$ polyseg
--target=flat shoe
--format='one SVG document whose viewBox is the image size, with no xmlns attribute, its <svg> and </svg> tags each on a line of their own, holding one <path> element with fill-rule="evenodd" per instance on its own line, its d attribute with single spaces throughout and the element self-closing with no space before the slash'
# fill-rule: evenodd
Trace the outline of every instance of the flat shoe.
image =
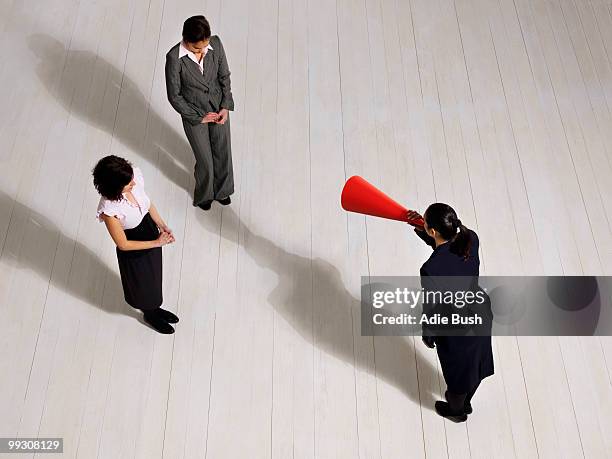
<svg viewBox="0 0 612 459">
<path fill-rule="evenodd" d="M 177 323 L 179 322 L 179 318 L 173 313 L 167 310 L 160 308 L 158 308 L 155 312 L 158 316 L 161 319 L 168 323 L 173 324 Z"/>
<path fill-rule="evenodd" d="M 198 204 L 198 208 L 199 207 L 204 210 L 207 211 L 211 209 L 211 201 L 207 201 L 201 204 Z"/>
<path fill-rule="evenodd" d="M 470 402 L 469 402 L 465 404 L 464 407 L 465 414 L 472 414 L 473 410 L 473 409 Z M 445 398 L 447 402 L 448 400 L 448 391 L 445 392 Z"/>
<path fill-rule="evenodd" d="M 452 411 L 448 402 L 440 401 L 435 401 L 435 409 L 437 413 L 441 416 L 446 418 L 456 423 L 464 422 L 467 420 L 467 416 L 464 412 L 458 413 Z"/>
<path fill-rule="evenodd" d="M 162 334 L 173 334 L 175 331 L 173 327 L 166 322 L 162 320 L 154 315 L 148 314 L 144 314 L 144 321 L 148 324 L 154 329 L 158 332 Z"/>
</svg>

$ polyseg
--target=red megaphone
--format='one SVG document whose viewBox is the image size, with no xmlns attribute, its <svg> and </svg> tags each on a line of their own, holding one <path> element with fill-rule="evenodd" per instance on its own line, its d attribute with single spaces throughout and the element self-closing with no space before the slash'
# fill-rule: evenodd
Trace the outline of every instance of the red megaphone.
<svg viewBox="0 0 612 459">
<path fill-rule="evenodd" d="M 396 202 L 381 191 L 359 176 L 354 176 L 348 179 L 342 191 L 341 198 L 341 204 L 343 209 L 348 211 L 400 221 L 407 222 L 413 225 L 420 226 L 424 225 L 423 219 L 411 220 L 407 218 L 408 209 Z"/>
</svg>

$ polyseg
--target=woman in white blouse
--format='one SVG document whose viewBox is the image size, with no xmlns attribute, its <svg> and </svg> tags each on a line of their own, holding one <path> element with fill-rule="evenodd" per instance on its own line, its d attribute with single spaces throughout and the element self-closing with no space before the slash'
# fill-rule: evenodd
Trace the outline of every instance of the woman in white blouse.
<svg viewBox="0 0 612 459">
<path fill-rule="evenodd" d="M 174 333 L 174 328 L 169 324 L 179 322 L 178 317 L 171 312 L 160 308 L 163 302 L 162 289 L 162 246 L 174 242 L 174 236 L 144 191 L 144 180 L 140 169 L 134 167 L 125 159 L 112 155 L 103 158 L 94 166 L 93 175 L 94 186 L 101 196 L 97 211 L 97 218 L 105 224 L 115 244 L 125 301 L 133 307 L 143 311 L 145 321 L 160 333 L 169 334 Z"/>
</svg>

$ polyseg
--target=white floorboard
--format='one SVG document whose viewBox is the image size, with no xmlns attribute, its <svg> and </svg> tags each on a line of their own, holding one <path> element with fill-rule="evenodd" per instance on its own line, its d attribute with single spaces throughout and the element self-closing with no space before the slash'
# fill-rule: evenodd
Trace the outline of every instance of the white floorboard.
<svg viewBox="0 0 612 459">
<path fill-rule="evenodd" d="M 612 337 L 507 337 L 494 339 L 496 374 L 484 382 L 473 401 L 475 412 L 464 425 L 437 417 L 432 405 L 446 390 L 437 359 L 416 337 L 362 337 L 360 331 L 360 276 L 415 275 L 430 251 L 404 224 L 344 213 L 338 200 L 346 178 L 360 174 L 400 201 L 421 211 L 434 201 L 449 202 L 481 239 L 481 273 L 499 275 L 612 275 L 612 8 L 607 0 L 363 0 L 190 0 L 0 1 L 0 101 L 0 393 L 0 436 L 63 436 L 66 458 L 298 458 L 612 457 Z M 179 40 L 183 20 L 192 14 L 205 14 L 225 44 L 237 109 L 231 116 L 236 190 L 231 207 L 203 212 L 191 205 L 193 159 L 178 116 L 166 100 L 164 77 L 165 52 Z M 164 249 L 164 306 L 182 317 L 173 336 L 156 335 L 123 300 L 113 243 L 94 217 L 98 198 L 90 180 L 95 160 L 110 153 L 126 157 L 143 169 L 149 195 L 175 232 L 178 242 Z"/>
</svg>

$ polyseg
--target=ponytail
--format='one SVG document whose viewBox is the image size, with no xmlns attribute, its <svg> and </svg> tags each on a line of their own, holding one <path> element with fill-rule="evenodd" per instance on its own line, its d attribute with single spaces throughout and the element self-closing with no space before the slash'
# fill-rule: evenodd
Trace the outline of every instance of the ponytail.
<svg viewBox="0 0 612 459">
<path fill-rule="evenodd" d="M 449 241 L 449 247 L 450 251 L 466 260 L 470 257 L 472 242 L 472 235 L 470 230 L 465 226 L 459 220 L 455 211 L 451 206 L 443 203 L 434 203 L 427 208 L 424 217 L 427 223 L 427 226 L 436 230 L 444 240 Z"/>
<path fill-rule="evenodd" d="M 472 239 L 470 230 L 457 219 L 457 227 L 459 231 L 456 234 L 453 238 L 450 243 L 450 251 L 460 256 L 465 260 L 469 259 L 472 243 Z"/>
</svg>

